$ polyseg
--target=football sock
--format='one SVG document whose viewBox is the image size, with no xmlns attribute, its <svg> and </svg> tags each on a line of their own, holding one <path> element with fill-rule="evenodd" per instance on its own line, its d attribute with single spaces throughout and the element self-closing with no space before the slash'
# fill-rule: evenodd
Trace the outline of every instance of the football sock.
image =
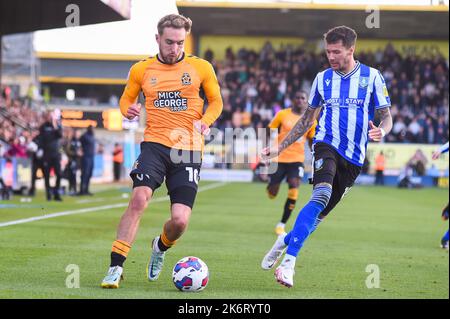
<svg viewBox="0 0 450 319">
<path fill-rule="evenodd" d="M 159 238 L 158 245 L 158 249 L 159 247 L 160 251 L 165 251 L 172 247 L 176 242 L 177 241 L 172 241 L 168 239 L 164 231 L 163 231 Z"/>
<path fill-rule="evenodd" d="M 285 227 L 285 223 L 281 222 L 277 223 L 276 227 L 283 227 L 284 228 Z"/>
<path fill-rule="evenodd" d="M 288 193 L 288 197 L 285 203 L 284 209 L 282 217 L 281 222 L 285 224 L 288 220 L 291 215 L 292 212 L 295 207 L 296 201 L 298 197 L 298 190 L 296 189 L 289 189 Z"/>
<path fill-rule="evenodd" d="M 312 231 L 314 231 L 316 222 L 319 215 L 326 207 L 331 197 L 332 188 L 328 186 L 319 186 L 314 188 L 312 196 L 310 200 L 303 208 L 298 215 L 293 229 L 289 235 L 289 241 L 288 248 L 286 253 L 292 256 L 296 257 L 298 254 L 305 241 Z"/>
<path fill-rule="evenodd" d="M 120 240 L 117 240 L 113 242 L 111 255 L 111 262 L 110 266 L 112 267 L 117 266 L 123 267 L 123 263 L 124 263 L 127 257 L 128 253 L 131 248 L 130 244 L 124 241 Z"/>
<path fill-rule="evenodd" d="M 287 254 L 286 253 L 281 263 L 280 264 L 281 267 L 290 268 L 295 268 L 296 258 L 297 257 Z"/>
<path fill-rule="evenodd" d="M 449 232 L 448 230 L 444 236 L 443 236 L 442 240 L 447 241 L 449 241 Z"/>
<path fill-rule="evenodd" d="M 323 220 L 318 217 L 316 220 L 316 221 L 312 229 L 310 234 L 311 234 L 316 230 L 319 225 Z M 292 234 L 292 232 L 290 232 L 285 236 L 284 241 L 284 242 L 287 246 L 288 245 Z"/>
</svg>

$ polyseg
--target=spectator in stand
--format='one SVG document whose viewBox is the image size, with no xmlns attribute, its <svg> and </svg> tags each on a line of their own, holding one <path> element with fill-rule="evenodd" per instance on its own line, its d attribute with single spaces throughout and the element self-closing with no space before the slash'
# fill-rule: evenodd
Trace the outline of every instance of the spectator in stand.
<svg viewBox="0 0 450 319">
<path fill-rule="evenodd" d="M 11 158 L 15 157 L 16 158 L 27 158 L 27 154 L 25 142 L 25 139 L 22 135 L 21 137 L 17 137 L 14 139 L 10 139 L 9 143 L 10 147 L 6 153 L 5 152 L 5 157 Z"/>
<path fill-rule="evenodd" d="M 232 115 L 232 122 L 233 128 L 241 128 L 242 124 L 243 117 L 242 114 L 241 109 L 239 106 Z"/>
<path fill-rule="evenodd" d="M 419 135 L 421 131 L 421 127 L 418 122 L 416 117 L 415 116 L 408 126 L 408 140 L 412 143 L 418 143 L 419 141 Z"/>
</svg>

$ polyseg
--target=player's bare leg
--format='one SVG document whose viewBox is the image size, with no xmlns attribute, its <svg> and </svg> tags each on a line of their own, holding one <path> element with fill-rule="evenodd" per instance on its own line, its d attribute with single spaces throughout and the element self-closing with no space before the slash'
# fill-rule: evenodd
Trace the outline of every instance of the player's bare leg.
<svg viewBox="0 0 450 319">
<path fill-rule="evenodd" d="M 153 192 L 148 186 L 134 187 L 129 205 L 121 219 L 118 227 L 116 241 L 113 243 L 111 255 L 111 263 L 108 272 L 101 285 L 104 288 L 118 288 L 122 276 L 123 268 L 123 264 L 126 259 L 132 244 L 134 242 L 141 218 L 144 211 L 147 207 Z"/>
<path fill-rule="evenodd" d="M 275 199 L 278 194 L 280 188 L 280 184 L 269 184 L 266 189 L 267 194 L 270 199 Z M 275 228 L 275 232 L 278 236 L 279 235 L 285 232 L 284 231 L 285 224 L 279 223 L 277 224 Z"/>
<path fill-rule="evenodd" d="M 120 221 L 117 232 L 117 240 L 121 240 L 131 244 L 134 242 L 141 218 L 144 211 L 147 207 L 153 193 L 149 187 L 144 186 L 140 186 L 133 189 L 132 196 L 129 205 L 127 209 L 123 215 Z"/>
<path fill-rule="evenodd" d="M 274 184 L 272 185 L 268 185 L 266 191 L 267 189 L 267 194 L 270 199 L 274 199 L 277 195 L 279 191 L 280 185 L 281 184 Z"/>
<path fill-rule="evenodd" d="M 298 190 L 300 183 L 300 178 L 287 178 L 288 188 L 288 194 L 283 210 L 282 216 L 280 221 L 275 228 L 275 232 L 278 236 L 285 233 L 285 226 L 291 214 L 295 207 L 298 196 Z"/>
<path fill-rule="evenodd" d="M 180 238 L 187 228 L 189 220 L 191 215 L 192 209 L 188 206 L 181 204 L 176 203 L 172 205 L 171 214 L 171 219 L 166 222 L 164 226 L 164 232 L 166 235 L 168 240 L 173 242 Z"/>
<path fill-rule="evenodd" d="M 173 203 L 171 209 L 171 217 L 164 225 L 162 234 L 154 239 L 152 243 L 152 252 L 148 266 L 147 274 L 150 281 L 154 281 L 157 280 L 162 269 L 166 250 L 173 246 L 186 230 L 188 225 L 192 210 L 190 207 L 183 204 Z"/>
</svg>

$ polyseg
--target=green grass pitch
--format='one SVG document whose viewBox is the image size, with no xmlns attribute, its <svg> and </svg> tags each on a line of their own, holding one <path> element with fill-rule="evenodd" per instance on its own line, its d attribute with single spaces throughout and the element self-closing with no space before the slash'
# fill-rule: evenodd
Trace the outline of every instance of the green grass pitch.
<svg viewBox="0 0 450 319">
<path fill-rule="evenodd" d="M 65 197 L 64 203 L 46 202 L 41 192 L 32 202 L 21 202 L 19 196 L 10 201 L 0 201 L 0 225 L 10 221 L 94 207 L 82 213 L 0 227 L 0 299 L 9 298 L 160 298 L 168 299 L 235 298 L 449 298 L 449 252 L 439 248 L 440 238 L 449 226 L 440 219 L 440 212 L 448 200 L 448 189 L 403 190 L 388 188 L 355 186 L 306 243 L 298 258 L 294 288 L 288 289 L 276 283 L 272 271 L 263 271 L 260 267 L 261 259 L 275 241 L 274 226 L 279 219 L 288 192 L 284 184 L 275 200 L 267 199 L 264 184 L 231 183 L 220 185 L 213 183 L 201 183 L 200 188 L 214 186 L 199 193 L 188 230 L 174 248 L 167 253 L 164 268 L 158 282 L 149 282 L 145 279 L 151 239 L 160 233 L 163 224 L 169 217 L 169 202 L 164 198 L 166 191 L 160 188 L 154 196 L 161 199 L 149 205 L 142 219 L 136 240 L 125 264 L 125 279 L 118 290 L 104 290 L 99 287 L 108 267 L 110 251 L 118 223 L 128 199 L 121 196 L 131 191 L 128 187 L 110 186 L 97 187 L 95 197 Z M 184 293 L 177 291 L 171 280 L 172 269 L 177 260 L 190 254 L 199 257 L 209 265 L 210 281 L 206 289 L 199 293 Z M 366 279 L 372 273 L 366 272 L 366 266 L 375 264 L 379 268 L 380 288 L 367 288 Z M 302 185 L 297 206 L 288 224 L 290 230 L 300 208 L 308 199 L 311 193 L 310 185 Z M 78 265 L 80 273 L 80 288 L 67 288 L 66 280 L 73 272 L 66 272 L 67 265 Z M 94 208 L 121 203 L 123 207 L 99 210 Z"/>
</svg>

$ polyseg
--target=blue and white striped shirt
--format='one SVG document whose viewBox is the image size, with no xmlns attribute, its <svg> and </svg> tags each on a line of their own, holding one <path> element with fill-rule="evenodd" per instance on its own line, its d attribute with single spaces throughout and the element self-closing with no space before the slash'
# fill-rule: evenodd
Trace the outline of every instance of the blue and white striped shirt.
<svg viewBox="0 0 450 319">
<path fill-rule="evenodd" d="M 329 144 L 342 156 L 348 161 L 358 166 L 362 166 L 365 158 L 368 140 L 369 120 L 373 120 L 375 110 L 391 106 L 391 104 L 384 78 L 378 70 L 357 62 L 355 68 L 350 73 L 344 74 L 338 71 L 334 71 L 330 68 L 318 74 L 313 82 L 309 99 L 309 104 L 311 108 L 323 107 L 317 128 L 314 143 L 321 142 Z"/>
<path fill-rule="evenodd" d="M 447 143 L 443 145 L 440 147 L 440 151 L 441 153 L 445 153 L 449 151 L 449 142 L 447 142 Z"/>
</svg>

